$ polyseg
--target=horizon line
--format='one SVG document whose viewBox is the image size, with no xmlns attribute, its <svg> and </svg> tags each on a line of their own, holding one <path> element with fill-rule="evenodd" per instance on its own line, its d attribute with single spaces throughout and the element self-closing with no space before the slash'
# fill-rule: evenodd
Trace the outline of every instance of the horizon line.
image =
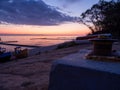
<svg viewBox="0 0 120 90">
<path fill-rule="evenodd" d="M 52 36 L 57 35 L 66 36 L 64 35 L 71 36 L 84 36 L 80 34 L 7 34 L 3 33 L 4 34 L 0 33 L 0 36 L 8 35 L 12 36 L 13 35 L 15 36 L 20 35 L 18 36 L 26 35 L 30 35 L 35 36 L 39 35 L 46 36 L 44 35 Z"/>
</svg>

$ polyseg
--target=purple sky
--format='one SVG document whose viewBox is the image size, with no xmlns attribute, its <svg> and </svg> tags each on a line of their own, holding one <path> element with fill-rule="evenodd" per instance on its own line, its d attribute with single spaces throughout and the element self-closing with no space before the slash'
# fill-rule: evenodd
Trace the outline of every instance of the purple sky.
<svg viewBox="0 0 120 90">
<path fill-rule="evenodd" d="M 76 20 L 75 16 L 79 17 L 80 16 L 82 12 L 84 12 L 88 9 L 92 7 L 92 5 L 96 4 L 100 0 L 0 0 L 0 23 L 6 22 L 9 23 L 21 24 L 38 25 L 58 25 L 65 22 L 75 22 Z"/>
</svg>

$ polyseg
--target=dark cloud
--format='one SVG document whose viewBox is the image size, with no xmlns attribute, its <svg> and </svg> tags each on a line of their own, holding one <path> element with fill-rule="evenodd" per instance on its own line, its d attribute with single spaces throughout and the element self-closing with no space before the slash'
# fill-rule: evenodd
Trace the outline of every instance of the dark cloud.
<svg viewBox="0 0 120 90">
<path fill-rule="evenodd" d="M 72 22 L 76 19 L 73 17 L 71 17 L 60 12 L 56 9 L 46 4 L 41 0 L 0 0 L 0 22 L 14 23 L 17 24 L 29 24 L 46 25 L 56 25 L 66 21 Z M 73 0 L 69 0 L 71 1 Z"/>
</svg>

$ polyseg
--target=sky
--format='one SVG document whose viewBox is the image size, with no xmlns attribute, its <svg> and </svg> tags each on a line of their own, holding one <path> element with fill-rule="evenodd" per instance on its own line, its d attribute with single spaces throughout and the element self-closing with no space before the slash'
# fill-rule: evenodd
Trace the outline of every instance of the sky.
<svg viewBox="0 0 120 90">
<path fill-rule="evenodd" d="M 56 35 L 75 35 L 79 36 L 79 35 L 83 36 L 90 32 L 87 27 L 81 24 L 81 25 L 77 23 L 65 23 L 67 24 L 62 24 L 58 26 L 54 25 L 55 26 L 39 26 L 35 25 L 37 26 L 33 25 L 11 25 L 13 24 L 9 25 L 0 25 L 0 29 L 2 33 L 3 31 L 3 34 L 45 34 L 49 35 L 47 34 Z M 13 29 L 10 29 L 11 28 Z"/>
<path fill-rule="evenodd" d="M 94 4 L 95 4 L 100 0 L 43 0 L 44 2 L 50 5 L 57 7 L 62 11 L 70 15 L 75 16 L 80 16 L 81 13 L 86 11 L 88 9 Z"/>
<path fill-rule="evenodd" d="M 6 4 L 5 0 L 0 0 L 0 8 L 1 6 L 0 13 L 0 34 L 67 34 L 72 35 L 70 34 L 79 35 L 84 35 L 89 33 L 90 31 L 87 27 L 80 23 L 81 24 L 76 23 L 75 21 L 75 17 L 79 17 L 81 13 L 86 11 L 88 9 L 94 4 L 98 2 L 100 0 L 42 0 L 9 0 L 10 1 Z M 30 1 L 31 1 L 29 4 L 27 3 Z M 33 3 L 32 1 L 33 1 L 35 2 Z M 7 2 L 8 0 L 6 0 Z M 24 3 L 22 2 L 24 1 Z"/>
</svg>

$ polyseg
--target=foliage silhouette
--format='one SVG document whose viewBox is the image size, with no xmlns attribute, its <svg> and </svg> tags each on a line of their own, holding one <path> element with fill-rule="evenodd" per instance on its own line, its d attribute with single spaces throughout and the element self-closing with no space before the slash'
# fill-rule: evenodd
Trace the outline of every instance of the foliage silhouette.
<svg viewBox="0 0 120 90">
<path fill-rule="evenodd" d="M 114 1 L 116 0 L 107 1 L 103 0 L 99 0 L 99 2 L 98 3 L 93 5 L 92 7 L 81 14 L 81 19 L 82 23 L 86 25 L 91 31 L 92 34 L 101 33 L 110 33 L 112 34 L 114 38 L 119 38 L 120 40 L 120 0 Z"/>
</svg>

